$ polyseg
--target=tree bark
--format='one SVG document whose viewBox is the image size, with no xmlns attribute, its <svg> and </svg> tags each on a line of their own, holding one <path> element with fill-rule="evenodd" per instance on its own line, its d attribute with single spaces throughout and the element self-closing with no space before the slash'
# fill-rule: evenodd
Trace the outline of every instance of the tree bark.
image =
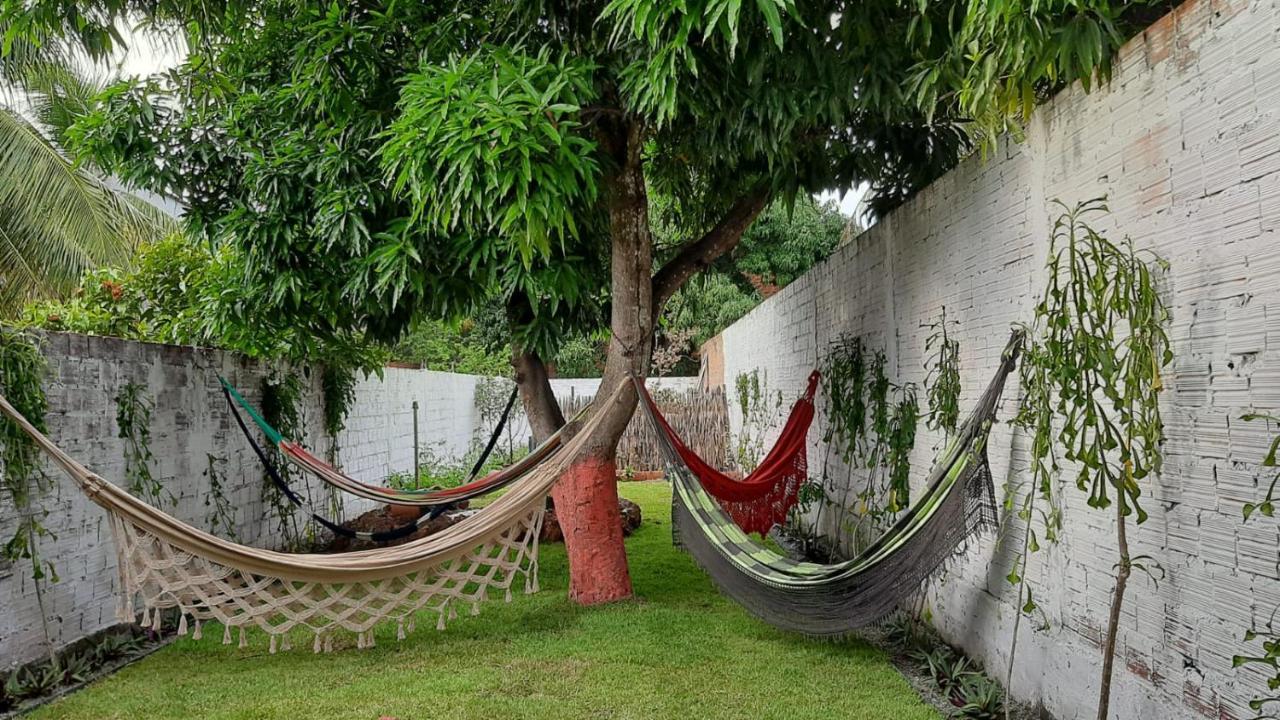
<svg viewBox="0 0 1280 720">
<path fill-rule="evenodd" d="M 649 230 L 648 203 L 642 164 L 643 130 L 637 123 L 620 121 L 602 131 L 605 146 L 615 162 L 606 180 L 611 244 L 612 331 L 602 380 L 591 411 L 603 419 L 580 457 L 553 490 L 552 494 L 565 539 L 570 566 L 570 598 L 582 604 L 591 605 L 630 598 L 632 590 L 623 541 L 616 480 L 616 446 L 636 408 L 637 397 L 630 385 L 630 376 L 645 377 L 650 356 L 653 330 L 652 274 L 652 242 Z"/>
<path fill-rule="evenodd" d="M 768 188 L 760 187 L 737 201 L 717 226 L 679 253 L 655 278 L 643 161 L 644 129 L 638 122 L 623 118 L 611 118 L 600 121 L 598 135 L 612 162 L 605 180 L 611 247 L 611 333 L 602 380 L 591 410 L 601 421 L 579 457 L 551 492 L 564 535 L 570 567 L 570 598 L 585 606 L 630 598 L 632 590 L 622 534 L 616 478 L 616 446 L 635 412 L 638 399 L 630 379 L 647 377 L 654 331 L 662 304 L 691 276 L 734 247 L 768 201 Z"/>
<path fill-rule="evenodd" d="M 537 353 L 513 348 L 512 365 L 515 371 L 515 377 L 534 441 L 541 444 L 566 422 L 550 385 L 546 367 L 542 359 Z"/>
<path fill-rule="evenodd" d="M 1120 558 L 1118 566 L 1107 631 L 1103 649 L 1104 654 L 1097 719 L 1104 720 L 1108 719 L 1114 662 L 1115 657 L 1119 622 L 1123 600 L 1131 572 L 1132 564 L 1127 541 L 1127 531 L 1124 500 L 1121 498 L 1116 501 L 1117 513 L 1117 546 Z"/>
<path fill-rule="evenodd" d="M 761 185 L 742 196 L 732 205 L 720 222 L 699 239 L 681 248 L 674 258 L 667 262 L 653 279 L 653 310 L 655 323 L 662 307 L 687 280 L 697 273 L 708 268 L 720 257 L 737 246 L 743 235 L 768 204 L 770 196 L 767 186 Z"/>
</svg>

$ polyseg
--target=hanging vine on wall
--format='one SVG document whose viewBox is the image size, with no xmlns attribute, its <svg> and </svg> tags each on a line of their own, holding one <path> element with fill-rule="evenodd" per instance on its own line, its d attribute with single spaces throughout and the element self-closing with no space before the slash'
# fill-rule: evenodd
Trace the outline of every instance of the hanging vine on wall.
<svg viewBox="0 0 1280 720">
<path fill-rule="evenodd" d="M 58 580 L 54 566 L 39 555 L 39 539 L 51 534 L 42 523 L 46 513 L 39 504 L 39 496 L 51 489 L 51 481 L 39 464 L 39 449 L 27 434 L 8 418 L 0 417 L 0 480 L 20 518 L 19 524 L 3 547 L 3 557 L 12 562 L 30 560 L 33 578 L 37 584 L 46 579 Z M 38 338 L 32 334 L 0 325 L 0 393 L 41 432 L 46 432 L 45 417 L 48 408 L 43 386 L 46 363 Z"/>
<path fill-rule="evenodd" d="M 959 401 L 961 388 L 959 357 L 960 353 L 959 341 L 950 335 L 949 325 L 959 325 L 955 320 L 948 321 L 946 307 L 942 306 L 939 320 L 927 326 L 931 333 L 926 340 L 926 377 L 925 382 L 927 403 L 929 410 L 927 425 L 931 430 L 943 430 L 948 437 L 957 430 L 960 413 Z"/>
<path fill-rule="evenodd" d="M 1269 675 L 1267 684 L 1270 691 L 1280 690 L 1280 630 L 1274 624 L 1280 608 L 1272 610 L 1265 625 L 1261 628 L 1255 627 L 1246 632 L 1243 641 L 1247 643 L 1260 642 L 1261 648 L 1249 654 L 1240 654 L 1233 656 L 1233 667 L 1258 666 Z M 1264 497 L 1257 502 L 1245 503 L 1242 509 L 1244 522 L 1257 521 L 1259 515 L 1266 518 L 1275 518 L 1275 493 L 1280 477 L 1280 472 L 1274 472 Z M 1248 702 L 1249 706 L 1254 712 L 1263 713 L 1270 706 L 1280 704 L 1280 695 L 1259 695 Z M 1277 465 L 1277 452 L 1280 448 L 1280 433 L 1272 439 L 1267 455 L 1262 459 L 1261 466 L 1274 469 Z M 1272 424 L 1280 425 L 1280 416 L 1264 413 L 1251 413 L 1240 418 L 1247 422 L 1263 421 Z M 1280 717 L 1272 711 L 1258 716 L 1255 720 L 1269 719 L 1274 720 Z"/>
<path fill-rule="evenodd" d="M 861 337 L 843 334 L 832 345 L 822 363 L 823 378 L 822 395 L 827 422 L 824 438 L 827 448 L 820 479 L 813 494 L 822 498 L 813 522 L 815 533 L 820 531 L 823 511 L 828 508 L 837 514 L 834 520 L 836 535 L 827 554 L 846 555 L 855 554 L 883 530 L 896 514 L 909 506 L 910 453 L 914 445 L 919 412 L 914 384 L 895 385 L 887 375 L 887 357 L 883 351 L 869 349 Z M 830 490 L 838 484 L 832 476 L 831 457 L 834 452 L 844 466 L 844 496 L 837 501 Z M 866 481 L 857 492 L 854 473 L 858 468 L 867 471 Z"/>
<path fill-rule="evenodd" d="M 123 385 L 116 396 L 118 437 L 125 441 L 123 451 L 125 463 L 126 488 L 134 495 L 159 507 L 166 498 L 171 504 L 177 500 L 154 475 L 151 468 L 154 458 L 150 448 L 152 415 L 155 404 L 147 395 L 144 387 L 131 381 Z"/>
<path fill-rule="evenodd" d="M 1055 480 L 1061 468 L 1058 457 L 1074 464 L 1076 488 L 1088 494 L 1088 505 L 1100 509 L 1116 509 L 1116 577 L 1105 641 L 1098 718 L 1107 718 L 1118 625 L 1127 583 L 1133 569 L 1150 573 L 1159 567 L 1148 557 L 1130 555 L 1127 534 L 1130 517 L 1141 525 L 1148 517 L 1141 504 L 1141 481 L 1160 468 L 1163 428 L 1158 399 L 1162 386 L 1162 370 L 1172 359 L 1165 328 L 1169 314 L 1158 292 L 1155 271 L 1168 267 L 1157 255 L 1141 256 L 1128 238 L 1117 245 L 1095 230 L 1085 220 L 1108 211 L 1104 199 L 1095 199 L 1064 210 L 1053 226 L 1048 264 L 1048 285 L 1038 304 L 1028 348 L 1023 354 L 1021 379 L 1025 396 L 1017 422 L 1032 434 L 1031 467 L 1033 485 L 1021 513 L 1026 521 L 1023 556 L 1008 579 L 1019 588 L 1019 618 L 1037 608 L 1026 586 L 1025 559 L 1039 545 L 1032 524 L 1037 496 L 1051 508 L 1041 516 L 1045 530 L 1056 534 L 1059 517 L 1053 514 Z"/>
<path fill-rule="evenodd" d="M 51 481 L 40 466 L 40 451 L 30 436 L 7 417 L 0 416 L 0 479 L 19 517 L 14 533 L 5 543 L 0 555 L 13 564 L 23 560 L 29 561 L 47 649 L 53 666 L 58 664 L 44 601 L 44 585 L 46 581 L 58 582 L 56 567 L 40 555 L 40 539 L 54 536 L 43 523 L 47 513 L 38 499 L 51 488 Z M 45 417 L 48 407 L 43 385 L 46 363 L 37 336 L 0 325 L 0 392 L 16 410 L 41 432 L 47 432 Z"/>
<path fill-rule="evenodd" d="M 323 406 L 323 419 L 324 429 L 331 441 L 331 461 L 335 461 L 338 450 L 337 437 L 345 428 L 346 419 L 355 400 L 355 388 L 357 381 L 356 371 L 352 367 L 332 362 L 325 365 L 321 375 L 321 386 Z"/>
<path fill-rule="evenodd" d="M 210 527 L 211 534 L 237 541 L 236 523 L 233 505 L 227 495 L 224 484 L 225 476 L 219 469 L 219 465 L 224 464 L 226 460 L 211 453 L 206 453 L 207 465 L 203 473 L 209 489 L 205 496 L 205 505 L 208 510 L 206 520 Z"/>
<path fill-rule="evenodd" d="M 285 438 L 300 438 L 303 425 L 300 409 L 303 382 L 295 372 L 286 372 L 280 375 L 264 378 L 261 383 L 261 414 L 268 424 L 278 430 Z M 296 508 L 265 473 L 262 480 L 262 493 L 268 511 L 274 518 L 281 536 L 288 548 L 297 549 L 304 545 L 304 534 L 297 517 Z M 265 447 L 273 447 L 270 451 L 274 465 L 286 483 L 293 484 L 293 473 L 289 464 L 278 450 L 269 442 L 264 442 Z"/>
<path fill-rule="evenodd" d="M 780 391 L 774 391 L 769 388 L 767 374 L 763 376 L 757 369 L 747 373 L 740 373 L 735 380 L 735 390 L 742 418 L 741 431 L 733 439 L 734 458 L 740 470 L 744 475 L 754 470 L 764 455 L 769 436 L 779 426 L 779 417 L 784 401 Z"/>
</svg>

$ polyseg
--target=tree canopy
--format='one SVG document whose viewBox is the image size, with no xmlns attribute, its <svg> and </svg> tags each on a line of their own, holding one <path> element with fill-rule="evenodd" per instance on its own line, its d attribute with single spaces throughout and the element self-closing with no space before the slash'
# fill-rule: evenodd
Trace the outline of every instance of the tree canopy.
<svg viewBox="0 0 1280 720">
<path fill-rule="evenodd" d="M 1025 120 L 1037 99 L 1062 83 L 1108 76 L 1125 3 L 1118 0 L 830 0 L 514 0 L 508 3 L 281 0 L 2 0 L 9 39 L 44 32 L 78 38 L 91 54 L 115 43 L 114 23 L 132 15 L 188 33 L 191 55 L 183 66 L 159 78 L 110 89 L 97 111 L 70 131 L 81 152 L 133 182 L 184 199 L 193 224 L 218 243 L 240 247 L 241 323 L 269 322 L 321 335 L 355 327 L 382 337 L 396 337 L 418 314 L 455 315 L 497 297 L 506 309 L 519 351 L 516 363 L 530 423 L 539 435 L 561 421 L 535 354 L 548 354 L 567 329 L 593 326 L 607 309 L 610 337 L 596 410 L 602 417 L 584 452 L 553 493 L 568 543 L 572 597 L 589 604 L 627 596 L 630 586 L 617 518 L 614 455 L 637 400 L 628 378 L 646 376 L 661 308 L 688 280 L 727 254 L 771 200 L 868 181 L 881 206 L 901 201 L 970 151 Z M 659 245 L 651 231 L 651 218 L 672 232 Z"/>
</svg>

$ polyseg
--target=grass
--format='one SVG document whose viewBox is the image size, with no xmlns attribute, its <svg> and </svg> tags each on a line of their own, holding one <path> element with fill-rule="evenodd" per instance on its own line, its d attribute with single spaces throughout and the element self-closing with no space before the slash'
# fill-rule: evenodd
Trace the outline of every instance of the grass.
<svg viewBox="0 0 1280 720">
<path fill-rule="evenodd" d="M 350 646 L 332 654 L 312 655 L 308 639 L 296 637 L 294 650 L 271 656 L 262 633 L 251 633 L 249 649 L 220 645 L 221 632 L 211 627 L 202 641 L 183 639 L 80 692 L 38 710 L 33 718 L 351 718 L 356 719 L 493 718 L 849 718 L 865 720 L 933 720 L 940 716 L 922 702 L 881 652 L 859 641 L 821 642 L 781 633 L 757 621 L 720 595 L 692 562 L 671 545 L 668 485 L 655 482 L 622 484 L 623 494 L 642 505 L 644 524 L 627 542 L 637 600 L 584 610 L 566 600 L 567 568 L 562 546 L 542 547 L 541 594 L 485 604 L 478 618 L 463 613 L 443 632 L 435 631 L 435 615 L 421 617 L 416 632 L 397 644 L 393 626 L 380 629 L 375 649 L 359 651 Z"/>
</svg>

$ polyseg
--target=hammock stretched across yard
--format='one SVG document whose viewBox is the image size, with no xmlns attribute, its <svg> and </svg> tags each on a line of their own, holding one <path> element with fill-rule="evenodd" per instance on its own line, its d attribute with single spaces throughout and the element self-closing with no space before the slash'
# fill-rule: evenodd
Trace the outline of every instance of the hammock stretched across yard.
<svg viewBox="0 0 1280 720">
<path fill-rule="evenodd" d="M 724 593 L 766 622 L 781 628 L 815 636 L 841 636 L 884 617 L 952 556 L 975 531 L 996 524 L 993 488 L 986 453 L 986 441 L 1007 376 L 1014 368 L 1023 337 L 1016 331 L 1002 355 L 1001 363 L 985 392 L 933 469 L 922 497 L 873 546 L 849 561 L 827 565 L 791 560 L 768 549 L 741 530 L 685 463 L 672 432 L 665 432 L 654 402 L 641 390 L 642 406 L 656 425 L 673 487 L 673 524 L 682 530 L 680 542 Z"/>
<path fill-rule="evenodd" d="M 162 609 L 177 608 L 181 615 L 179 632 L 185 634 L 192 618 L 198 639 L 203 621 L 216 620 L 224 625 L 224 643 L 231 643 L 231 628 L 240 628 L 240 646 L 246 645 L 245 629 L 256 627 L 270 635 L 272 652 L 282 636 L 287 650 L 288 632 L 301 627 L 314 633 L 313 650 L 331 649 L 334 631 L 341 629 L 356 632 L 360 648 L 373 645 L 373 628 L 382 621 L 396 621 L 399 637 L 412 628 L 414 615 L 423 608 L 438 613 L 437 627 L 443 630 L 447 618 L 456 616 L 455 603 L 468 603 L 475 615 L 491 589 L 505 591 L 508 600 L 516 577 L 524 576 L 526 592 L 537 592 L 537 542 L 548 491 L 590 438 L 601 416 L 590 418 L 560 452 L 509 485 L 508 491 L 482 510 L 439 533 L 398 546 L 333 555 L 287 553 L 258 549 L 221 539 L 170 516 L 99 477 L 64 452 L 0 396 L 0 412 L 31 437 L 46 454 L 69 475 L 87 497 L 107 511 L 116 544 L 120 598 L 118 614 L 122 622 L 135 620 L 135 601 L 141 600 L 143 626 L 159 623 Z"/>
<path fill-rule="evenodd" d="M 465 483 L 472 488 L 467 494 L 449 496 L 453 499 L 422 507 L 431 511 L 389 530 L 372 532 L 351 530 L 314 511 L 283 477 L 274 463 L 254 438 L 236 404 L 248 408 L 241 397 L 239 404 L 233 399 L 234 389 L 223 379 L 223 392 L 233 416 L 247 441 L 259 459 L 268 477 L 288 501 L 308 514 L 314 521 L 339 536 L 379 543 L 384 543 L 408 537 L 460 502 L 504 487 L 559 449 L 559 430 L 519 462 L 487 476 L 481 482 Z M 487 447 L 473 468 L 471 476 L 476 474 L 494 445 L 514 401 L 514 394 Z M 494 478 L 500 476 L 501 482 L 493 482 Z M 252 416 L 254 411 L 247 409 Z"/>
<path fill-rule="evenodd" d="M 782 524 L 797 501 L 800 488 L 807 478 L 807 434 L 814 416 L 813 398 L 821 375 L 815 370 L 809 377 L 806 391 L 795 404 L 776 442 L 754 471 L 740 480 L 736 480 L 706 462 L 687 446 L 657 409 L 657 405 L 643 383 L 635 382 L 644 403 L 654 410 L 649 416 L 654 420 L 660 443 L 666 441 L 663 451 L 669 449 L 679 455 L 682 465 L 698 479 L 703 487 L 744 532 L 768 533 L 773 526 Z"/>
<path fill-rule="evenodd" d="M 285 439 L 279 431 L 274 428 L 224 379 L 220 378 L 225 394 L 244 410 L 272 444 L 276 446 L 289 462 L 311 473 L 330 485 L 353 495 L 378 502 L 394 505 L 436 508 L 445 507 L 489 493 L 506 486 L 550 456 L 561 444 L 562 435 L 559 430 L 526 456 L 509 467 L 498 470 L 478 479 L 472 479 L 456 487 L 437 490 L 401 490 L 364 483 L 348 476 L 308 451 L 299 443 Z M 514 390 L 503 416 L 504 423 L 515 401 Z M 474 478 L 483 465 L 484 456 L 472 469 L 470 477 Z M 492 448 L 501 429 L 501 424 L 491 438 L 485 454 Z"/>
</svg>

